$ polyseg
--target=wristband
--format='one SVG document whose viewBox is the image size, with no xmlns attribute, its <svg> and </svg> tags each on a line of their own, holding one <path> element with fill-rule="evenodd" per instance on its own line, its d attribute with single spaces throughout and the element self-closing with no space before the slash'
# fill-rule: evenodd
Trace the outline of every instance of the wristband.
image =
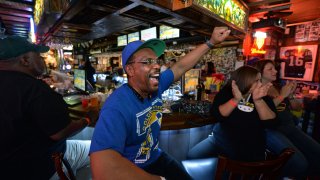
<svg viewBox="0 0 320 180">
<path fill-rule="evenodd" d="M 231 99 L 227 102 L 235 108 L 236 106 L 237 108 L 237 103 L 232 99 Z"/>
<path fill-rule="evenodd" d="M 207 39 L 206 44 L 210 49 L 213 49 L 214 48 L 214 44 L 212 43 L 208 40 Z"/>
<path fill-rule="evenodd" d="M 87 123 L 88 126 L 90 123 L 90 119 L 86 117 L 83 117 L 85 118 L 81 118 L 84 119 Z"/>
<path fill-rule="evenodd" d="M 282 102 L 284 98 L 282 98 L 284 97 L 280 95 L 276 97 L 278 100 Z"/>
</svg>

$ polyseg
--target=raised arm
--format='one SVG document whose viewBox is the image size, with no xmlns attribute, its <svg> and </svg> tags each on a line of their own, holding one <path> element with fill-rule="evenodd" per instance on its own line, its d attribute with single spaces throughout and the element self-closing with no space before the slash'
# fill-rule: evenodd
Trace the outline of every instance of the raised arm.
<svg viewBox="0 0 320 180">
<path fill-rule="evenodd" d="M 234 80 L 232 82 L 232 88 L 233 98 L 230 99 L 230 100 L 223 104 L 219 106 L 219 110 L 221 115 L 225 117 L 228 117 L 235 108 L 237 108 L 237 105 L 242 98 L 242 94 L 239 89 Z"/>
<path fill-rule="evenodd" d="M 184 73 L 190 69 L 197 63 L 201 56 L 205 54 L 210 48 L 207 44 L 202 44 L 197 47 L 197 48 L 193 50 L 182 58 L 170 68 L 173 71 L 174 75 L 174 81 L 177 81 Z M 225 40 L 226 37 L 230 34 L 230 30 L 227 29 L 227 27 L 215 27 L 209 41 L 212 44 L 216 44 L 220 43 Z"/>
<path fill-rule="evenodd" d="M 293 93 L 297 85 L 296 82 L 292 81 L 292 82 L 287 81 L 285 85 L 281 88 L 280 93 L 280 95 L 274 98 L 273 101 L 275 105 L 276 106 L 277 106 L 286 98 L 290 96 L 292 96 Z"/>
<path fill-rule="evenodd" d="M 94 180 L 102 180 L 106 179 L 113 180 L 119 179 L 119 180 L 123 179 L 127 179 L 156 180 L 161 180 L 160 176 L 153 175 L 146 172 L 135 165 L 125 158 L 121 156 L 121 154 L 117 153 L 119 152 L 109 149 L 108 150 L 98 151 L 91 154 L 90 157 L 91 166 L 92 174 Z"/>
</svg>

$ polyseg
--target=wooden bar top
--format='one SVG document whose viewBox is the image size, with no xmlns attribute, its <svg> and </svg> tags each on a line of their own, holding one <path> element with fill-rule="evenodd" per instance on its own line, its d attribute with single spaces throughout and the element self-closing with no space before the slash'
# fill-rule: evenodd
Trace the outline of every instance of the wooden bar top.
<svg viewBox="0 0 320 180">
<path fill-rule="evenodd" d="M 173 130 L 191 128 L 204 126 L 209 124 L 213 124 L 216 122 L 214 118 L 211 116 L 204 116 L 197 114 L 193 114 L 181 112 L 175 112 L 171 113 L 163 113 L 162 123 L 161 130 Z"/>
<path fill-rule="evenodd" d="M 205 116 L 197 114 L 186 113 L 182 112 L 174 112 L 172 113 L 163 113 L 161 130 L 174 130 L 191 128 L 204 126 L 209 124 L 213 124 L 217 121 L 211 116 Z M 86 114 L 93 108 L 87 107 L 88 108 L 83 108 L 80 104 L 69 108 L 70 113 L 73 114 L 71 117 L 75 117 L 74 115 L 82 117 L 86 116 Z"/>
</svg>

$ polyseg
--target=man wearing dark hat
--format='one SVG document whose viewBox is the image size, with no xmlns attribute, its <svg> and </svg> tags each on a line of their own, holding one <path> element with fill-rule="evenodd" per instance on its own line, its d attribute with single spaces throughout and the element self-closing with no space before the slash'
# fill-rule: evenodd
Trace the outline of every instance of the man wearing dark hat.
<svg viewBox="0 0 320 180">
<path fill-rule="evenodd" d="M 99 120 L 95 128 L 90 151 L 91 166 L 93 178 L 102 179 L 165 179 L 189 179 L 191 178 L 180 163 L 161 150 L 158 146 L 158 140 L 162 118 L 162 104 L 161 95 L 173 82 L 178 80 L 187 70 L 191 69 L 204 54 L 217 43 L 221 42 L 229 35 L 230 31 L 223 27 L 219 27 L 214 29 L 210 40 L 199 46 L 191 52 L 182 58 L 169 69 L 160 74 L 160 62 L 157 58 L 164 52 L 166 46 L 163 41 L 156 39 L 152 39 L 145 42 L 141 41 L 135 41 L 128 44 L 122 52 L 122 64 L 127 74 L 128 82 L 116 90 L 108 98 L 101 111 Z"/>
<path fill-rule="evenodd" d="M 50 47 L 32 44 L 22 37 L 14 36 L 9 36 L 4 38 L 0 38 L 0 79 L 1 85 L 0 92 L 0 122 L 1 124 L 0 129 L 1 147 L 0 160 L 1 164 L 0 169 L 2 179 L 48 179 L 52 177 L 58 178 L 55 172 L 54 164 L 51 158 L 52 152 L 58 152 L 65 153 L 65 157 L 69 162 L 74 170 L 90 163 L 88 156 L 89 151 L 90 141 L 66 141 L 67 137 L 83 128 L 88 124 L 85 119 L 77 121 L 71 121 L 68 113 L 67 106 L 63 100 L 62 96 L 53 91 L 47 84 L 35 78 L 44 73 L 45 68 L 45 64 L 40 54 L 48 51 Z"/>
</svg>

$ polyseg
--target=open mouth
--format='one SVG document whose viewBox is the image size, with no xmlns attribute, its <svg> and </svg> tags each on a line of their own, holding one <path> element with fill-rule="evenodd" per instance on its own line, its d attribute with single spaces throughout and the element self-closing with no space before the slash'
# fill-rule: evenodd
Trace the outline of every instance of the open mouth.
<svg viewBox="0 0 320 180">
<path fill-rule="evenodd" d="M 149 78 L 152 79 L 159 80 L 159 74 L 152 74 L 154 75 L 149 75 Z"/>
<path fill-rule="evenodd" d="M 158 83 L 159 81 L 159 74 L 158 73 L 156 74 L 149 75 L 149 77 L 150 81 L 154 83 Z"/>
</svg>

